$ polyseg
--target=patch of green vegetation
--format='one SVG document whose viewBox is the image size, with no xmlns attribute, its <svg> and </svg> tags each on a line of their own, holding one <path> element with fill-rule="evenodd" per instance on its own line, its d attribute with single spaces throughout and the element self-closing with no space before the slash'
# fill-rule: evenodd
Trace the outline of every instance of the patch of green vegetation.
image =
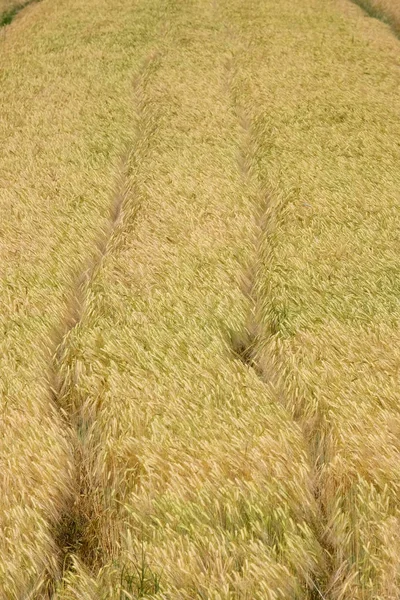
<svg viewBox="0 0 400 600">
<path fill-rule="evenodd" d="M 0 14 L 0 28 L 11 24 L 15 17 L 26 7 L 31 4 L 37 3 L 41 0 L 28 0 L 17 4 L 6 10 Z"/>
</svg>

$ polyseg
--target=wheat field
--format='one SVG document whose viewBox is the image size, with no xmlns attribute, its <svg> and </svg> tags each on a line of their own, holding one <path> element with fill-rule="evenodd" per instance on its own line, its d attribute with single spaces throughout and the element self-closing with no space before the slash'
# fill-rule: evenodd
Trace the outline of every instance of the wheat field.
<svg viewBox="0 0 400 600">
<path fill-rule="evenodd" d="M 22 9 L 1 36 L 0 137 L 0 256 L 1 382 L 0 488 L 0 599 L 108 600 L 144 598 L 230 600 L 394 600 L 400 595 L 400 422 L 398 382 L 399 280 L 399 43 L 390 29 L 347 0 L 260 1 L 256 0 L 43 0 Z"/>
</svg>

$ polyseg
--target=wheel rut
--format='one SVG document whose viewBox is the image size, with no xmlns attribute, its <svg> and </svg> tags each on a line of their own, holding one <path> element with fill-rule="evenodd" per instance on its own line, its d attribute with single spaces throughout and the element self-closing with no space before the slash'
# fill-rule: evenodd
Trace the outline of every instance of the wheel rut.
<svg viewBox="0 0 400 600">
<path fill-rule="evenodd" d="M 102 264 L 125 229 L 134 230 L 136 219 L 141 208 L 135 193 L 135 175 L 140 153 L 145 150 L 154 128 L 148 110 L 146 95 L 147 84 L 158 64 L 160 53 L 152 50 L 144 61 L 140 70 L 133 80 L 133 103 L 135 115 L 135 128 L 133 141 L 128 144 L 121 156 L 116 175 L 115 192 L 112 198 L 108 219 L 94 244 L 93 254 L 88 258 L 74 282 L 63 320 L 52 336 L 53 353 L 48 375 L 49 393 L 53 403 L 61 416 L 72 448 L 74 460 L 74 474 L 69 497 L 65 499 L 65 510 L 55 527 L 53 535 L 59 554 L 60 573 L 64 576 L 73 568 L 77 561 L 90 572 L 101 565 L 104 558 L 96 537 L 95 524 L 99 517 L 92 501 L 91 491 L 94 484 L 90 468 L 91 458 L 88 453 L 87 442 L 96 421 L 96 411 L 75 389 L 75 375 L 70 368 L 75 349 L 73 340 L 74 332 L 79 329 L 88 306 L 88 295 Z M 54 592 L 57 582 L 46 582 L 50 593 Z"/>
<path fill-rule="evenodd" d="M 273 322 L 269 323 L 269 331 L 266 337 L 266 325 L 262 294 L 263 280 L 262 265 L 268 258 L 270 236 L 275 228 L 275 222 L 284 210 L 284 204 L 279 195 L 279 190 L 269 190 L 260 180 L 257 173 L 257 145 L 253 131 L 253 118 L 250 111 L 245 109 L 237 89 L 239 85 L 236 60 L 234 56 L 226 62 L 227 86 L 231 94 L 233 108 L 237 116 L 241 131 L 241 145 L 238 155 L 238 165 L 245 188 L 253 200 L 254 214 L 253 254 L 249 259 L 241 279 L 241 288 L 249 303 L 249 311 L 246 327 L 242 332 L 231 332 L 230 345 L 235 357 L 239 358 L 270 390 L 276 401 L 287 408 L 285 397 L 286 392 L 282 383 L 281 368 L 268 348 L 268 337 L 272 338 L 277 332 Z M 313 600 L 319 598 L 328 599 L 340 576 L 333 564 L 335 549 L 329 539 L 329 526 L 320 486 L 320 473 L 324 466 L 324 457 L 327 453 L 324 445 L 329 436 L 323 433 L 324 424 L 322 415 L 311 423 L 304 420 L 302 412 L 294 414 L 290 412 L 290 418 L 294 420 L 300 428 L 307 454 L 310 467 L 310 488 L 315 501 L 315 514 L 311 526 L 321 550 L 318 573 L 304 573 L 304 579 L 307 590 L 306 597 Z"/>
</svg>

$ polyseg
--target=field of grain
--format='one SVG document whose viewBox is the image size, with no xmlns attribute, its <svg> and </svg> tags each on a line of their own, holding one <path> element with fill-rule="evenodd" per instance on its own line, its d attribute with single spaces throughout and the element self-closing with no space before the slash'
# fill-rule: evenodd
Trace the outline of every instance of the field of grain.
<svg viewBox="0 0 400 600">
<path fill-rule="evenodd" d="M 400 95 L 398 41 L 388 29 L 346 0 L 299 0 L 294 11 L 291 0 L 189 0 L 43 0 L 21 10 L 0 39 L 1 69 L 0 104 L 0 269 L 1 371 L 0 473 L 0 599 L 108 600 L 144 598 L 230 600 L 393 600 L 400 595 L 400 419 L 398 386 L 399 274 Z"/>
</svg>

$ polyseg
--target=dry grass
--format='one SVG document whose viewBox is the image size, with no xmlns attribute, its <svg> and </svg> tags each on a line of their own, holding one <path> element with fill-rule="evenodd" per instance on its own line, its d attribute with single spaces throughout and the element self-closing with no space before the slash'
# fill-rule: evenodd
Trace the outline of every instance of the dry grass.
<svg viewBox="0 0 400 600">
<path fill-rule="evenodd" d="M 139 0 L 135 2 L 62 0 L 56 3 L 44 2 L 11 29 L 0 50 L 6 58 L 0 89 L 0 143 L 6 157 L 1 166 L 1 254 L 5 284 L 0 291 L 2 329 L 6 332 L 0 354 L 4 401 L 2 405 L 0 527 L 6 534 L 0 541 L 0 588 L 3 599 L 24 597 L 57 578 L 63 556 L 67 570 L 53 597 L 59 600 L 152 598 L 191 599 L 396 599 L 399 595 L 399 421 L 397 388 L 399 315 L 397 254 L 399 159 L 396 149 L 400 100 L 396 67 L 363 38 L 362 22 L 345 20 L 332 2 L 302 0 L 293 12 L 293 2 Z M 54 330 L 64 332 L 53 363 L 50 356 Z M 54 406 L 47 374 L 53 371 L 54 400 Z M 65 313 L 76 294 L 75 315 Z M 246 296 L 240 283 L 249 272 Z M 110 208 L 121 203 L 120 211 L 109 217 Z M 84 268 L 80 291 L 74 282 Z M 118 173 L 118 154 L 126 156 Z"/>
</svg>

